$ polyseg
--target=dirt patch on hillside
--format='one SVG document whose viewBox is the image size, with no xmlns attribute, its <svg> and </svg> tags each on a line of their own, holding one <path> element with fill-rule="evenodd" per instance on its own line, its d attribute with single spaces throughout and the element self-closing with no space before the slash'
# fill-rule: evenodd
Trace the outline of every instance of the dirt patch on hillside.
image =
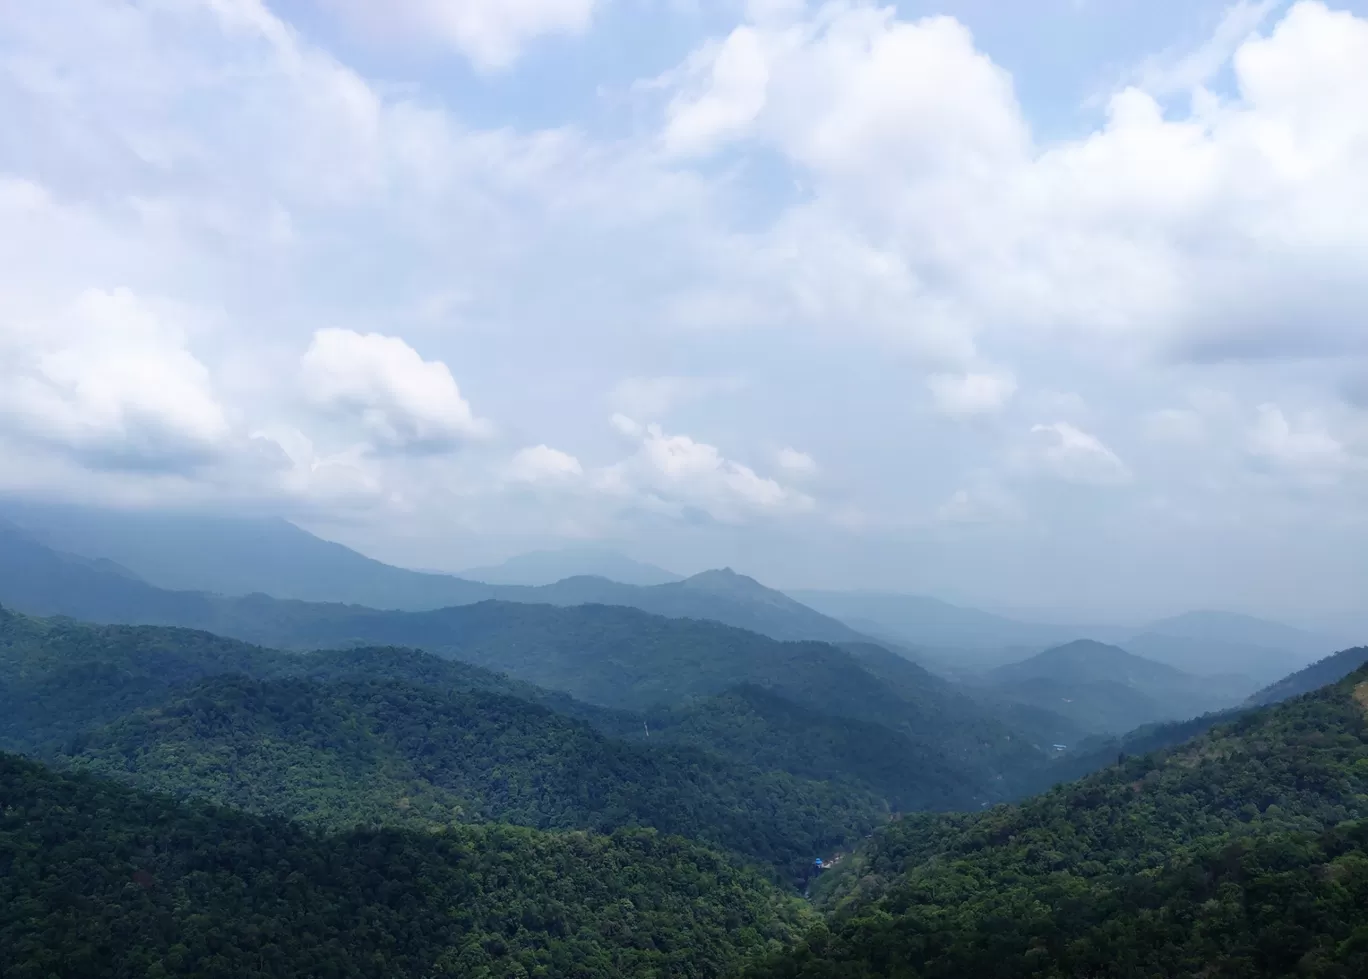
<svg viewBox="0 0 1368 979">
<path fill-rule="evenodd" d="M 1359 703 L 1366 713 L 1368 713 L 1368 681 L 1357 684 L 1353 692 L 1354 699 Z"/>
</svg>

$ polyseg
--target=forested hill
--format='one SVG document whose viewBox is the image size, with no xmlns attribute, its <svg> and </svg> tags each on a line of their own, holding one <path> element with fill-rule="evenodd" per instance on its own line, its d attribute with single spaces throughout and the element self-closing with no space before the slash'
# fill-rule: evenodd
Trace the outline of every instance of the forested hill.
<svg viewBox="0 0 1368 979">
<path fill-rule="evenodd" d="M 1253 695 L 1248 701 L 1251 706 L 1273 704 L 1309 692 L 1338 681 L 1368 663 L 1368 647 L 1356 647 L 1338 652 L 1286 677 Z"/>
<path fill-rule="evenodd" d="M 764 687 L 827 715 L 873 721 L 910 737 L 942 764 L 960 769 L 980 802 L 1011 798 L 1047 760 L 1033 738 L 1018 736 L 986 710 L 916 665 L 900 659 L 898 684 L 875 672 L 875 663 L 846 649 L 821 642 L 784 642 L 710 621 L 663 617 L 620 606 L 555 606 L 489 602 L 424 612 L 400 612 L 280 600 L 261 595 L 233 599 L 188 592 L 170 592 L 69 559 L 20 536 L 0 547 L 0 602 L 37 614 L 60 614 L 97 622 L 147 623 L 195 628 L 268 646 L 304 649 L 360 645 L 401 645 L 426 649 L 486 667 L 599 706 L 637 710 L 679 704 L 747 684 Z"/>
<path fill-rule="evenodd" d="M 1001 978 L 1199 976 L 1214 978 L 1297 976 L 1351 979 L 1368 972 L 1368 668 L 1333 686 L 1279 706 L 1243 715 L 1178 748 L 1123 763 L 1033 799 L 975 816 L 910 816 L 883 831 L 822 884 L 834 914 L 798 947 L 749 972 L 751 979 L 992 976 Z"/>
<path fill-rule="evenodd" d="M 753 745 L 726 744 L 718 754 L 700 739 L 673 745 L 665 738 L 620 742 L 574 716 L 641 734 L 644 718 L 589 707 L 481 669 L 408 650 L 378 649 L 306 654 L 279 653 L 188 630 L 47 622 L 0 611 L 0 746 L 103 772 L 137 784 L 336 827 L 374 821 L 431 827 L 458 821 L 496 820 L 546 828 L 610 829 L 635 824 L 688 835 L 797 881 L 814 857 L 857 840 L 885 817 L 887 802 L 857 771 L 836 774 L 789 753 L 771 768 Z M 933 770 L 910 751 L 901 764 L 914 775 L 922 805 L 973 804 L 959 773 Z"/>
<path fill-rule="evenodd" d="M 521 700 L 483 691 L 444 691 L 392 681 L 355 681 L 321 684 L 300 680 L 258 681 L 239 676 L 212 677 L 143 710 L 77 736 L 51 757 L 62 763 L 168 793 L 197 796 L 252 811 L 287 816 L 334 829 L 379 822 L 433 829 L 459 822 L 503 822 L 546 829 L 590 829 L 603 832 L 626 826 L 647 827 L 700 841 L 798 883 L 815 854 L 829 853 L 859 839 L 885 819 L 885 802 L 852 783 L 822 782 L 736 763 L 690 747 L 622 742 L 606 738 L 588 726 Z"/>
<path fill-rule="evenodd" d="M 96 780 L 60 775 L 0 753 L 0 973 L 8 979 L 133 979 L 180 976 L 202 979 L 383 979 L 431 977 L 573 976 L 594 979 L 722 976 L 745 955 L 782 946 L 803 922 L 805 910 L 761 879 L 695 844 L 640 829 L 601 836 L 583 833 L 550 834 L 510 827 L 449 827 L 438 833 L 376 828 L 321 836 L 286 822 L 167 800 Z"/>
</svg>

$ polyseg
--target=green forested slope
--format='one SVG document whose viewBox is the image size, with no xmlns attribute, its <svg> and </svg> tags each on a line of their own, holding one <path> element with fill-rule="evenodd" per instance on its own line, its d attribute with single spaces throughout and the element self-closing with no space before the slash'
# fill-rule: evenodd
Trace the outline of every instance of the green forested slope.
<svg viewBox="0 0 1368 979">
<path fill-rule="evenodd" d="M 965 808 L 978 805 L 972 795 L 965 792 L 963 773 L 905 735 L 873 723 L 823 714 L 752 685 L 745 685 L 678 708 L 647 712 L 652 739 L 691 745 L 766 768 L 817 779 L 832 780 L 877 793 L 897 810 Z"/>
<path fill-rule="evenodd" d="M 1322 659 L 1299 671 L 1288 676 L 1251 696 L 1248 702 L 1250 706 L 1274 704 L 1336 682 L 1368 663 L 1368 647 L 1356 647 L 1340 651 Z"/>
<path fill-rule="evenodd" d="M 10 755 L 0 755 L 0 974 L 7 979 L 138 979 L 176 975 L 204 979 L 333 979 L 449 976 L 476 979 L 515 977 L 708 977 L 722 975 L 740 956 L 782 944 L 803 920 L 802 909 L 760 879 L 694 844 L 645 831 L 551 834 L 507 827 L 453 827 L 439 833 L 378 829 L 319 836 L 287 822 L 169 801 L 97 780 L 58 775 Z"/>
<path fill-rule="evenodd" d="M 710 622 L 662 618 L 626 608 L 599 606 L 564 608 L 491 602 L 427 613 L 403 613 L 278 601 L 259 596 L 232 602 L 233 613 L 220 624 L 237 637 L 258 640 L 270 637 L 295 649 L 401 643 L 463 660 L 467 671 L 480 667 L 510 675 L 523 689 L 501 680 L 509 691 L 592 721 L 608 732 L 627 734 L 630 723 L 622 715 L 595 711 L 576 700 L 620 712 L 679 706 L 750 683 L 827 717 L 873 722 L 898 734 L 925 766 L 918 780 L 929 786 L 925 798 L 953 798 L 956 804 L 973 806 L 1014 797 L 1045 764 L 1045 756 L 1030 738 L 1016 736 L 981 707 L 920 667 L 876 647 L 856 647 L 854 651 L 823 643 L 788 643 Z M 495 681 L 484 671 L 468 673 L 468 683 L 491 687 Z M 129 683 L 157 685 L 159 676 L 134 671 Z M 54 691 L 33 689 L 26 699 L 45 704 Z M 136 706 L 147 698 L 131 688 L 127 702 Z M 545 688 L 534 695 L 527 683 Z"/>
<path fill-rule="evenodd" d="M 1275 708 L 1247 714 L 1171 751 L 1126 762 L 1023 803 L 974 816 L 911 816 L 881 832 L 823 884 L 823 897 L 835 914 L 798 948 L 751 972 L 755 979 L 894 976 L 903 977 L 1252 977 L 1298 975 L 1351 979 L 1368 973 L 1368 828 L 1368 670 L 1333 687 Z"/>
<path fill-rule="evenodd" d="M 234 807 L 295 817 L 334 828 L 374 822 L 432 827 L 461 822 L 499 821 L 544 828 L 608 830 L 638 825 L 692 837 L 799 879 L 813 857 L 866 834 L 883 819 L 884 803 L 869 792 L 731 762 L 689 747 L 609 740 L 589 726 L 520 699 L 478 690 L 441 690 L 391 681 L 356 681 L 321 684 L 297 680 L 263 682 L 239 676 L 209 678 L 161 703 L 69 741 L 60 756 L 65 763 L 162 791 L 200 795 Z"/>
</svg>

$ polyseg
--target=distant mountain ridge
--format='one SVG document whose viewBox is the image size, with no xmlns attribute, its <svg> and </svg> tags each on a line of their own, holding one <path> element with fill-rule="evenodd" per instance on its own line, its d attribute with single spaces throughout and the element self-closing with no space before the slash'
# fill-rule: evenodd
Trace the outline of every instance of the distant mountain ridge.
<svg viewBox="0 0 1368 979">
<path fill-rule="evenodd" d="M 841 622 L 817 612 L 776 591 L 729 571 L 707 572 L 689 579 L 650 586 L 625 584 L 600 577 L 578 576 L 543 586 L 495 585 L 393 567 L 312 535 L 283 520 L 241 519 L 193 515 L 115 514 L 81 509 L 22 507 L 12 504 L 0 510 L 11 515 L 11 523 L 0 522 L 0 574 L 29 575 L 18 563 L 44 564 L 34 546 L 64 554 L 67 563 L 83 563 L 98 571 L 102 561 L 116 562 L 123 576 L 166 590 L 243 597 L 257 593 L 275 598 L 412 611 L 426 611 L 492 600 L 564 606 L 583 604 L 621 605 L 668 617 L 708 619 L 783 640 L 860 641 L 869 638 Z M 46 614 L 58 612 L 57 606 L 44 605 L 29 583 L 30 597 L 13 603 Z M 107 612 L 84 617 L 105 620 Z"/>
<path fill-rule="evenodd" d="M 1258 683 L 1267 683 L 1344 644 L 1333 639 L 1280 623 L 1237 613 L 1198 610 L 1156 621 L 1137 629 L 1114 625 L 1068 625 L 1024 621 L 923 596 L 888 593 L 797 590 L 789 593 L 809 606 L 879 640 L 906 644 L 919 651 L 926 663 L 939 665 L 945 673 L 959 676 L 1027 658 L 1041 650 L 1083 638 L 1114 644 L 1143 657 L 1200 675 L 1245 674 Z"/>
</svg>

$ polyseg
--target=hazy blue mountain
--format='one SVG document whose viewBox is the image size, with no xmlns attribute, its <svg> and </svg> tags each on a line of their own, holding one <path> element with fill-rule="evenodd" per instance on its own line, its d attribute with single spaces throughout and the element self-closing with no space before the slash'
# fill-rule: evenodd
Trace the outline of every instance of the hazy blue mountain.
<svg viewBox="0 0 1368 979">
<path fill-rule="evenodd" d="M 1152 623 L 1119 644 L 1135 654 L 1197 674 L 1243 674 L 1262 684 L 1269 684 L 1342 645 L 1334 639 L 1276 622 L 1240 614 L 1217 611 L 1193 611 Z"/>
<path fill-rule="evenodd" d="M 643 586 L 659 585 L 681 580 L 682 576 L 648 563 L 637 561 L 611 549 L 584 546 L 580 547 L 536 551 L 512 557 L 499 564 L 466 569 L 458 574 L 461 578 L 489 584 L 538 586 L 553 584 L 568 578 L 584 576 L 602 578 L 623 584 Z"/>
<path fill-rule="evenodd" d="M 1267 684 L 1299 668 L 1304 661 L 1303 657 L 1288 650 L 1228 641 L 1167 635 L 1151 632 L 1145 632 L 1125 640 L 1121 644 L 1126 650 L 1144 658 L 1169 665 L 1197 675 L 1243 675 L 1260 684 Z"/>
<path fill-rule="evenodd" d="M 1236 613 L 1200 609 L 1151 623 L 1143 629 L 1143 633 L 1286 651 L 1295 654 L 1304 661 L 1307 656 L 1324 656 L 1335 648 L 1335 640 L 1281 623 Z"/>
<path fill-rule="evenodd" d="M 101 561 L 116 561 L 123 574 L 169 590 L 236 596 L 260 594 L 282 599 L 361 605 L 371 608 L 422 611 L 492 600 L 557 605 L 596 604 L 625 605 L 667 617 L 709 619 L 781 639 L 862 640 L 862 634 L 746 577 L 727 571 L 706 572 L 693 578 L 647 587 L 583 575 L 541 586 L 497 585 L 393 567 L 314 536 L 285 521 L 171 513 L 121 512 L 12 503 L 0 508 L 15 524 L 0 541 L 0 579 L 13 569 L 22 535 L 98 569 Z M 9 600 L 18 607 L 50 615 L 60 610 L 26 585 L 28 598 Z M 83 599 L 98 604 L 98 594 L 88 594 Z"/>
<path fill-rule="evenodd" d="M 1023 622 L 977 609 L 955 605 L 934 598 L 890 593 L 795 590 L 788 594 L 810 607 L 841 620 L 873 636 L 894 639 L 928 650 L 1000 650 L 1010 646 L 1036 650 L 1079 637 L 1078 627 Z"/>
<path fill-rule="evenodd" d="M 225 516 L 190 512 L 122 511 L 8 501 L 0 507 L 0 516 L 56 550 L 92 559 L 106 558 L 127 568 L 151 584 L 172 590 L 212 592 L 225 595 L 268 594 L 279 598 L 364 604 L 380 608 L 432 608 L 496 597 L 490 586 L 445 575 L 410 571 L 378 562 L 342 545 L 324 540 L 282 519 Z"/>
<path fill-rule="evenodd" d="M 1342 679 L 1368 663 L 1368 646 L 1347 649 L 1333 654 L 1259 691 L 1249 698 L 1248 705 L 1253 706 L 1274 704 L 1305 694 Z"/>
<path fill-rule="evenodd" d="M 1118 647 L 1089 640 L 1080 640 L 1044 651 L 1029 659 L 989 671 L 980 683 L 996 697 L 1054 711 L 1091 733 L 1122 733 L 1152 722 L 1180 720 L 1238 704 L 1249 692 L 1250 680 L 1237 678 L 1200 678 L 1135 655 Z"/>
</svg>

